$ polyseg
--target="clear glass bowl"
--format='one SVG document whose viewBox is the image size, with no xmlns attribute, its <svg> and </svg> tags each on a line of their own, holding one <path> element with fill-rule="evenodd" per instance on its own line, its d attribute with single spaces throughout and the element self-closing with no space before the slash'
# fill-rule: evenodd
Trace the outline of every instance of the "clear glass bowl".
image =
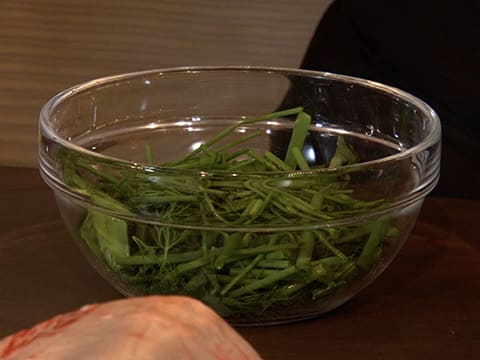
<svg viewBox="0 0 480 360">
<path fill-rule="evenodd" d="M 438 182 L 440 151 L 440 123 L 434 111 L 422 101 L 400 90 L 366 80 L 326 73 L 274 68 L 233 67 L 193 67 L 147 71 L 98 79 L 73 87 L 52 98 L 42 109 L 40 119 L 40 170 L 45 181 L 53 190 L 66 226 L 90 263 L 114 287 L 127 296 L 151 294 L 183 294 L 202 299 L 234 325 L 256 325 L 282 323 L 316 316 L 341 305 L 370 283 L 388 266 L 410 234 L 425 197 Z M 300 106 L 312 118 L 298 152 L 304 160 L 301 169 L 286 160 L 297 115 L 281 114 L 264 121 L 248 121 L 258 116 Z M 215 136 L 229 127 L 231 131 L 215 144 Z"/>
</svg>

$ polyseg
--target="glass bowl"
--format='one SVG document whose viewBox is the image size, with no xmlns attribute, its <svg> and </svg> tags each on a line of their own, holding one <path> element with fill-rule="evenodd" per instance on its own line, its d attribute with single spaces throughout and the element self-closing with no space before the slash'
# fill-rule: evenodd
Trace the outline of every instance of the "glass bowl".
<svg viewBox="0 0 480 360">
<path fill-rule="evenodd" d="M 98 79 L 70 88 L 51 99 L 42 109 L 40 119 L 40 170 L 44 180 L 53 189 L 62 217 L 73 238 L 94 268 L 119 291 L 127 296 L 155 294 L 181 294 L 201 299 L 234 325 L 258 325 L 284 323 L 317 316 L 341 305 L 378 277 L 393 259 L 411 232 L 425 197 L 438 182 L 440 151 L 440 123 L 434 111 L 422 101 L 400 90 L 366 80 L 327 73 L 275 68 L 237 67 L 187 67 L 140 72 Z"/>
</svg>

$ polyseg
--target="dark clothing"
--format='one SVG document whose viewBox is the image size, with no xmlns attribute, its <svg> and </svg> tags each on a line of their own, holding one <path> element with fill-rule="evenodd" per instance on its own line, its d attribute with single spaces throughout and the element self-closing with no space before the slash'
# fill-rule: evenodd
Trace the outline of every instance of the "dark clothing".
<svg viewBox="0 0 480 360">
<path fill-rule="evenodd" d="M 441 1 L 415 0 L 337 0 L 331 6 L 319 24 L 302 63 L 302 68 L 326 71 L 366 78 L 394 86 L 411 93 L 425 101 L 437 111 L 442 122 L 443 137 L 442 142 L 443 151 L 440 183 L 434 191 L 435 195 L 474 198 L 480 198 L 480 141 L 480 33 L 479 29 L 480 1 L 474 0 Z"/>
</svg>

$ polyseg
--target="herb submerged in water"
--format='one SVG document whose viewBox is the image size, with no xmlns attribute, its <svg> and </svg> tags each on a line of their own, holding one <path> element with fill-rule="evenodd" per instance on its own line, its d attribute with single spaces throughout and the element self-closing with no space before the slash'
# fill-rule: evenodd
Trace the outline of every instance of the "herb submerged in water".
<svg viewBox="0 0 480 360">
<path fill-rule="evenodd" d="M 277 230 L 276 226 L 295 227 L 338 219 L 347 215 L 358 215 L 381 205 L 382 201 L 363 201 L 354 198 L 346 187 L 348 175 L 338 178 L 328 174 L 308 173 L 318 167 L 332 168 L 355 163 L 356 157 L 342 137 L 338 137 L 336 150 L 328 164 L 310 166 L 301 152 L 310 127 L 310 117 L 300 107 L 241 121 L 225 129 L 179 161 L 163 164 L 161 168 L 120 168 L 113 172 L 102 168 L 106 165 L 65 152 L 62 164 L 65 181 L 77 191 L 87 195 L 93 203 L 125 215 L 141 214 L 168 224 L 163 226 L 132 221 L 106 215 L 95 209 L 89 210 L 81 226 L 80 235 L 94 254 L 141 294 L 183 294 L 201 299 L 226 317 L 232 312 L 256 315 L 261 314 L 276 304 L 294 303 L 299 300 L 315 301 L 334 292 L 344 285 L 360 271 L 366 271 L 377 261 L 388 238 L 396 234 L 385 218 L 353 225 L 333 227 L 303 227 L 308 230 Z M 225 139 L 240 127 L 296 114 L 296 120 L 284 160 L 269 150 L 262 155 L 243 145 L 263 132 L 258 130 L 225 144 Z M 146 154 L 147 162 L 154 163 L 151 147 L 147 145 Z M 182 175 L 177 170 L 202 170 Z M 181 226 L 196 223 L 199 227 Z"/>
</svg>

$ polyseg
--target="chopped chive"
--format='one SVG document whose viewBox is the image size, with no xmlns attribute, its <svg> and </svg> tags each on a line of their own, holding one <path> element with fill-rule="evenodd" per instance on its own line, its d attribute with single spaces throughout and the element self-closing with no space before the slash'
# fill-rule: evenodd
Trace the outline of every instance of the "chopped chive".
<svg viewBox="0 0 480 360">
<path fill-rule="evenodd" d="M 235 129 L 244 125 L 251 124 L 277 118 L 291 116 L 299 113 L 304 109 L 301 107 L 275 112 L 257 117 L 252 118 L 243 120 L 228 127 L 216 135 L 210 140 L 203 144 L 203 148 L 207 148 L 217 143 L 230 134 L 235 131 Z M 182 159 L 186 160 L 194 156 L 203 150 L 198 148 Z"/>
<path fill-rule="evenodd" d="M 77 194 L 88 196 L 95 209 L 88 210 L 79 232 L 92 252 L 124 281 L 144 294 L 179 293 L 200 298 L 221 313 L 252 314 L 261 315 L 276 303 L 294 303 L 298 297 L 307 302 L 329 295 L 362 273 L 359 268 L 367 270 L 374 267 L 384 249 L 401 233 L 384 219 L 347 225 L 322 226 L 330 221 L 364 214 L 385 205 L 383 200 L 359 200 L 349 186 L 350 176 L 338 178 L 336 174 L 315 173 L 315 169 L 347 165 L 357 161 L 356 155 L 340 135 L 337 140 L 337 147 L 330 162 L 310 167 L 302 151 L 310 128 L 310 117 L 298 107 L 240 121 L 226 128 L 180 160 L 149 167 L 147 172 L 121 165 L 98 162 L 66 151 L 60 156 L 64 180 Z M 283 151 L 272 142 L 272 148 L 252 149 L 247 146 L 264 131 L 248 125 L 292 115 L 296 117 L 285 158 L 279 158 L 276 154 Z M 151 144 L 146 144 L 145 151 L 146 164 L 153 165 L 154 157 Z M 130 219 L 144 215 L 155 221 L 142 223 Z M 107 208 L 117 213 L 118 218 L 102 214 L 100 208 Z M 290 226 L 300 229 L 305 225 L 309 230 L 283 230 Z M 248 128 L 248 133 L 234 132 L 240 127 Z M 185 176 L 179 170 L 192 170 Z M 199 230 L 193 224 L 205 227 Z"/>
<path fill-rule="evenodd" d="M 310 264 L 312 258 L 314 246 L 314 237 L 311 231 L 305 231 L 301 233 L 300 241 L 300 245 L 296 261 L 297 268 L 307 268 Z"/>
<path fill-rule="evenodd" d="M 368 239 L 365 244 L 360 255 L 357 260 L 357 265 L 363 268 L 367 268 L 374 262 L 379 246 L 385 235 L 386 230 L 387 220 L 386 219 L 382 219 L 374 223 L 373 227 Z"/>
<path fill-rule="evenodd" d="M 224 287 L 220 293 L 222 295 L 224 295 L 235 285 L 251 270 L 263 259 L 264 255 L 260 254 L 255 257 L 244 269 L 240 272 Z"/>
<path fill-rule="evenodd" d="M 292 153 L 296 163 L 301 170 L 309 170 L 310 168 L 301 151 L 298 147 L 294 146 L 293 148 L 292 146 Z"/>
<path fill-rule="evenodd" d="M 280 270 L 265 277 L 242 287 L 231 292 L 230 291 L 230 296 L 237 297 L 242 295 L 253 291 L 270 285 L 276 282 L 294 274 L 297 270 L 295 266 L 291 266 L 284 269 Z"/>
<path fill-rule="evenodd" d="M 298 113 L 290 140 L 285 159 L 285 162 L 289 167 L 294 168 L 296 167 L 296 163 L 295 158 L 293 152 L 293 148 L 303 149 L 304 144 L 305 140 L 308 133 L 311 121 L 311 117 L 307 114 L 303 112 Z"/>
<path fill-rule="evenodd" d="M 289 166 L 283 161 L 270 151 L 266 151 L 264 154 L 264 158 L 266 159 L 274 165 L 278 170 L 291 171 L 293 170 L 293 168 Z"/>
</svg>

